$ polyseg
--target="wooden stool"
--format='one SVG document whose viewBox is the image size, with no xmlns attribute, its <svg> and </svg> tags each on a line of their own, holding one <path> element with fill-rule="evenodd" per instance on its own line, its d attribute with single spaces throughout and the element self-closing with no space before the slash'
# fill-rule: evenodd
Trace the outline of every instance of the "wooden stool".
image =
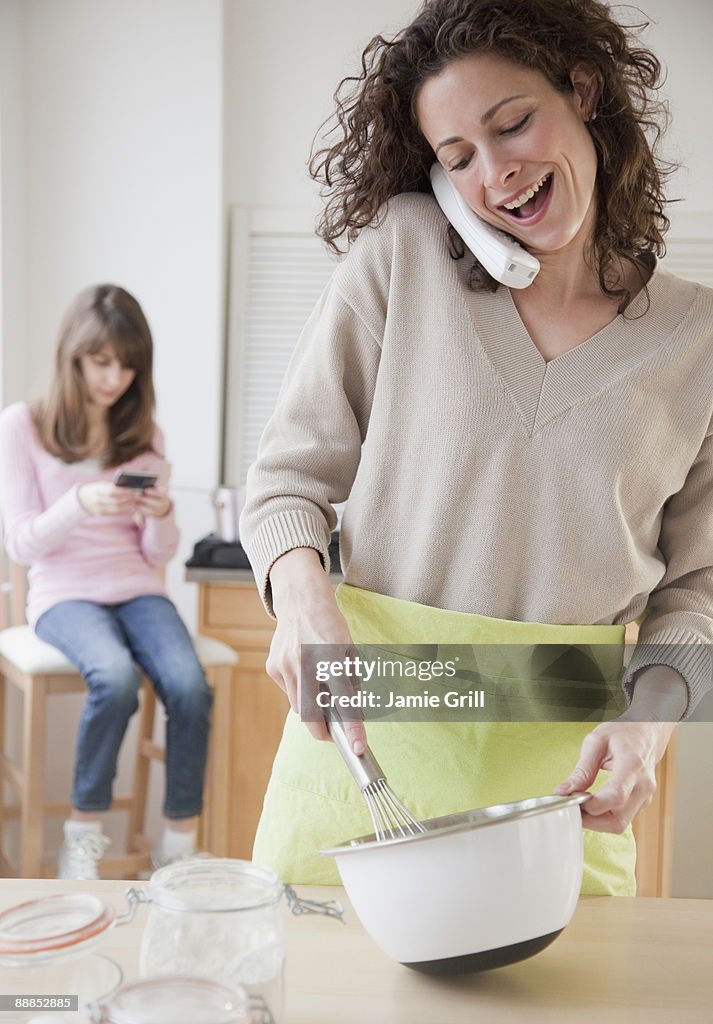
<svg viewBox="0 0 713 1024">
<path fill-rule="evenodd" d="M 2 821 L 20 818 L 20 877 L 52 876 L 55 862 L 43 863 L 44 817 L 57 815 L 68 816 L 72 808 L 70 802 L 46 802 L 44 795 L 46 700 L 53 695 L 86 692 L 86 684 L 72 664 L 60 651 L 39 639 L 29 625 L 12 625 L 0 629 L 0 747 L 0 869 L 6 876 L 15 874 L 2 848 Z M 214 697 L 210 747 L 206 778 L 204 811 L 199 824 L 199 842 L 202 848 L 218 856 L 228 855 L 229 791 L 229 745 L 224 734 L 230 729 L 232 678 L 239 657 L 225 642 L 201 635 L 192 639 Z M 152 740 L 156 700 L 150 682 L 144 677 L 141 685 L 138 746 L 131 793 L 115 798 L 110 809 L 128 811 L 128 854 L 101 859 L 103 877 L 137 876 L 141 871 L 150 870 L 150 843 L 145 833 L 146 804 L 151 761 L 164 761 L 164 749 Z M 10 760 L 4 751 L 6 691 L 8 682 L 23 695 L 22 754 L 20 765 Z M 4 602 L 0 600 L 0 628 L 18 615 L 24 615 L 24 605 L 11 597 L 9 617 Z M 2 588 L 12 595 L 23 590 L 24 572 L 13 566 L 10 571 L 17 586 Z M 20 802 L 5 806 L 5 783 L 10 783 Z"/>
</svg>

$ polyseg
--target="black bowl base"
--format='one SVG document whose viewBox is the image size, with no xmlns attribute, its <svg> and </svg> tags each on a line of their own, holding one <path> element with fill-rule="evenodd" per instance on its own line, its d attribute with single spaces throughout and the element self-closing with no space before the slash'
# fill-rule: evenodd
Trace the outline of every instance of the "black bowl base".
<svg viewBox="0 0 713 1024">
<path fill-rule="evenodd" d="M 461 974 L 480 972 L 503 966 L 524 960 L 540 952 L 552 943 L 564 929 L 559 929 L 551 933 L 528 940 L 481 952 L 421 962 L 404 963 L 403 966 L 424 973 L 436 975 Z"/>
</svg>

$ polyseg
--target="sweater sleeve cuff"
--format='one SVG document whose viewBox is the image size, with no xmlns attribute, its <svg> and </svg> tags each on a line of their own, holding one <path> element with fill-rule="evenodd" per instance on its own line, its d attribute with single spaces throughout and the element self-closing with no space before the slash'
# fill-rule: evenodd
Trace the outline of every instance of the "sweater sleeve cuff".
<svg viewBox="0 0 713 1024">
<path fill-rule="evenodd" d="M 713 687 L 713 663 L 709 644 L 688 630 L 671 628 L 654 633 L 644 641 L 637 643 L 625 673 L 623 684 L 628 704 L 631 704 L 636 678 L 643 669 L 656 665 L 666 665 L 678 671 L 685 680 L 688 690 L 688 703 L 681 722 L 690 717 L 701 698 Z"/>
<path fill-rule="evenodd" d="M 81 503 L 78 495 L 79 483 L 64 494 L 52 507 L 55 518 L 56 526 L 72 529 L 90 515 Z"/>
<path fill-rule="evenodd" d="M 316 549 L 320 556 L 325 572 L 329 574 L 330 568 L 329 547 L 330 535 L 326 522 L 316 515 L 303 510 L 276 513 L 261 524 L 250 542 L 242 541 L 250 562 L 268 615 L 272 618 L 276 618 L 273 608 L 269 573 L 272 566 L 277 559 L 289 551 L 301 547 L 308 547 Z"/>
<path fill-rule="evenodd" d="M 176 526 L 173 502 L 168 512 L 162 516 L 146 516 L 144 522 L 144 531 L 147 537 L 150 537 L 152 541 L 162 544 L 171 542 L 176 534 L 177 527 Z"/>
</svg>

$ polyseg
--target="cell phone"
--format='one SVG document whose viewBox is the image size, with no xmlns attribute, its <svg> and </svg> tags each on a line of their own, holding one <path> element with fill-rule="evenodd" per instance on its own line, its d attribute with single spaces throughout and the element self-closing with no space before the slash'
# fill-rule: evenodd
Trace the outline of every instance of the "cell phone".
<svg viewBox="0 0 713 1024">
<path fill-rule="evenodd" d="M 116 473 L 113 481 L 116 486 L 138 491 L 142 492 L 155 485 L 158 479 L 158 473 L 139 470 L 123 470 L 119 469 Z"/>
<path fill-rule="evenodd" d="M 511 288 L 520 289 L 529 287 L 539 271 L 541 263 L 510 236 L 487 223 L 473 212 L 460 194 L 440 163 L 436 162 L 431 166 L 430 177 L 435 197 L 444 214 L 471 251 L 493 277 L 501 283 Z"/>
</svg>

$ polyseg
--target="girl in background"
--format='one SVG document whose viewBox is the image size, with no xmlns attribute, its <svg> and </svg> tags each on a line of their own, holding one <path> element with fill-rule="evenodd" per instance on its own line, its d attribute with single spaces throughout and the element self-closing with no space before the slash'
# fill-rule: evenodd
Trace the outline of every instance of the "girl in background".
<svg viewBox="0 0 713 1024">
<path fill-rule="evenodd" d="M 196 822 L 201 810 L 212 695 L 184 624 L 166 594 L 161 569 L 176 553 L 179 535 L 166 485 L 168 476 L 163 437 L 153 418 L 152 337 L 138 301 L 119 286 L 104 284 L 87 288 L 74 299 L 61 327 L 52 384 L 46 397 L 32 406 L 21 401 L 0 415 L 0 485 L 2 489 L 5 546 L 12 560 L 30 566 L 27 617 L 39 637 L 62 651 L 77 667 L 88 685 L 88 697 L 78 732 L 71 816 L 65 823 L 58 867 L 59 878 L 94 879 L 107 844 L 98 815 L 110 807 L 119 751 L 129 720 L 137 709 L 141 670 L 149 677 L 167 712 L 165 830 L 152 856 L 156 867 L 195 853 Z M 113 480 L 119 468 L 157 473 L 157 484 L 140 493 L 115 485 Z"/>
</svg>

